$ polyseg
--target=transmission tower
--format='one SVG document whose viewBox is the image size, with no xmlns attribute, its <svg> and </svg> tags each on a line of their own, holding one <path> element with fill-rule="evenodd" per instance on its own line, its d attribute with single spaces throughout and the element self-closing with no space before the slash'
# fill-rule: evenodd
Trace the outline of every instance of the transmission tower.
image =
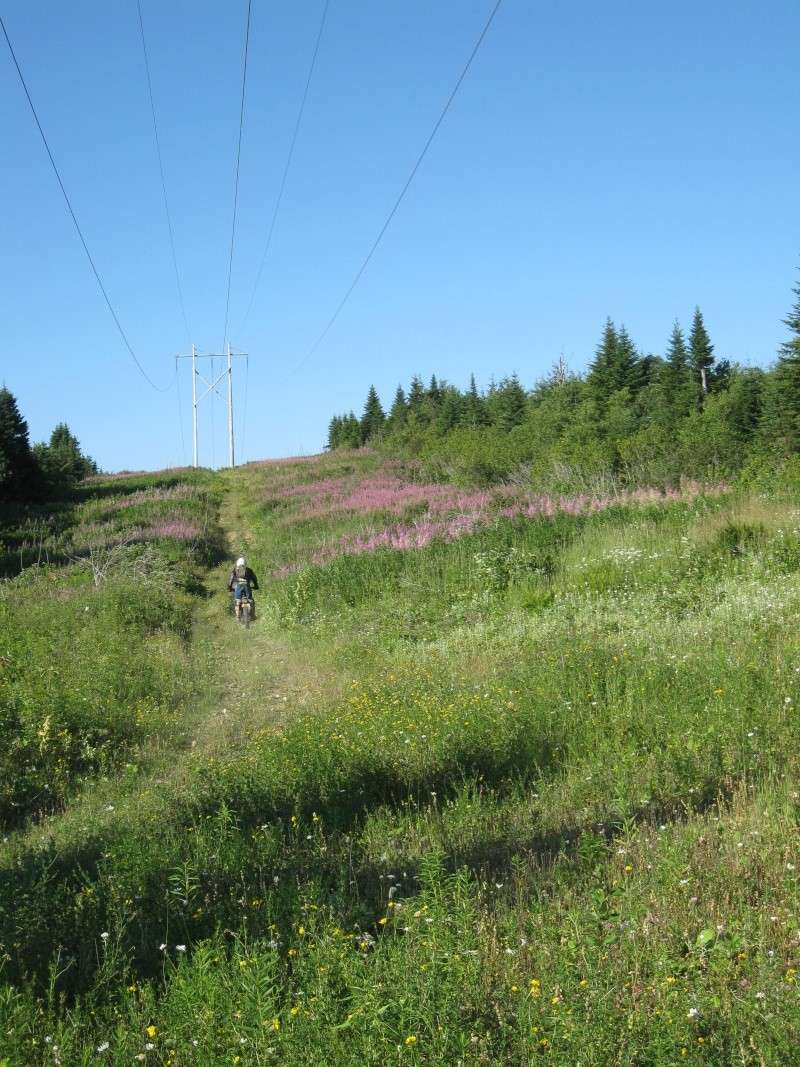
<svg viewBox="0 0 800 1067">
<path fill-rule="evenodd" d="M 217 387 L 227 377 L 228 456 L 228 466 L 232 469 L 235 465 L 235 440 L 233 410 L 233 359 L 241 357 L 248 359 L 248 354 L 243 352 L 234 352 L 228 343 L 226 353 L 199 353 L 193 344 L 191 353 L 179 354 L 177 358 L 191 359 L 192 381 L 192 409 L 193 467 L 198 468 L 198 421 L 197 416 L 198 406 L 207 396 L 211 396 L 213 402 L 214 394 L 222 400 L 222 395 Z M 221 373 L 214 378 L 212 372 L 210 381 L 199 369 L 198 362 L 203 359 L 224 359 L 226 363 Z M 205 386 L 205 390 L 198 395 L 198 381 Z"/>
</svg>

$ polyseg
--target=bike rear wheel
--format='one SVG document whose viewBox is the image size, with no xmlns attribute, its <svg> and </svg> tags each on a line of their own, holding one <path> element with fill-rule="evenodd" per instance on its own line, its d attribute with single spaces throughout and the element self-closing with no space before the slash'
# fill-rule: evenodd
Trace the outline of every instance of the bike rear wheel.
<svg viewBox="0 0 800 1067">
<path fill-rule="evenodd" d="M 241 603 L 240 616 L 241 620 L 246 629 L 250 627 L 251 617 L 252 606 L 250 602 L 246 600 Z"/>
</svg>

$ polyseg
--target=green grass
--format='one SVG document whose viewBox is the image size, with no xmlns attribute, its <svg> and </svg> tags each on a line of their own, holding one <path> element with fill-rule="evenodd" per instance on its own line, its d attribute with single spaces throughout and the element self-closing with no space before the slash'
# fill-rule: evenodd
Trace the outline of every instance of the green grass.
<svg viewBox="0 0 800 1067">
<path fill-rule="evenodd" d="M 279 577 L 282 564 L 309 560 L 333 527 L 270 504 L 287 484 L 375 469 L 375 457 L 328 457 L 219 475 L 207 485 L 262 580 L 258 623 L 247 636 L 224 617 L 224 596 L 206 602 L 193 631 L 183 615 L 163 627 L 157 598 L 110 581 L 92 588 L 75 564 L 17 579 L 13 589 L 49 580 L 66 591 L 60 627 L 82 653 L 59 669 L 59 709 L 91 692 L 85 721 L 72 711 L 75 735 L 89 738 L 110 698 L 88 668 L 90 648 L 107 657 L 118 697 L 112 762 L 65 774 L 57 815 L 20 824 L 0 849 L 0 1063 L 323 1064 L 750 1064 L 791 1064 L 800 1040 L 800 858 L 797 853 L 800 704 L 800 498 L 791 482 L 659 506 L 621 505 L 593 515 L 495 522 L 469 537 L 413 552 L 354 555 Z M 181 688 L 196 669 L 204 680 L 221 670 L 227 679 L 216 698 L 240 724 L 214 745 L 181 746 Z M 138 687 L 169 696 L 152 722 L 125 736 Z M 48 635 L 17 616 L 3 628 L 39 664 Z M 130 752 L 161 732 L 162 758 L 133 771 Z M 86 526 L 117 522 L 101 495 L 83 504 Z M 361 516 L 336 517 L 337 532 L 357 530 Z M 210 549 L 191 560 L 193 590 Z"/>
</svg>

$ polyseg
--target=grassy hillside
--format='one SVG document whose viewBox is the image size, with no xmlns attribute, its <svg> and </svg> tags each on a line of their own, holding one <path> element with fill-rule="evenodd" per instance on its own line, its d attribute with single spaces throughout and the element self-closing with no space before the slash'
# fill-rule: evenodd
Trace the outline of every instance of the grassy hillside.
<svg viewBox="0 0 800 1067">
<path fill-rule="evenodd" d="M 28 567 L 2 590 L 2 715 L 13 746 L 3 757 L 0 859 L 0 1064 L 498 1064 L 786 1064 L 799 1045 L 798 706 L 800 699 L 800 472 L 791 469 L 750 487 L 686 485 L 680 492 L 554 498 L 507 486 L 483 491 L 422 482 L 414 468 L 363 452 L 249 466 L 234 472 L 98 482 L 48 522 L 49 565 Z M 226 612 L 223 532 L 228 553 L 246 552 L 262 583 L 256 625 L 245 633 Z M 7 559 L 30 563 L 38 535 L 7 533 Z M 99 578 L 94 563 L 118 558 Z"/>
</svg>

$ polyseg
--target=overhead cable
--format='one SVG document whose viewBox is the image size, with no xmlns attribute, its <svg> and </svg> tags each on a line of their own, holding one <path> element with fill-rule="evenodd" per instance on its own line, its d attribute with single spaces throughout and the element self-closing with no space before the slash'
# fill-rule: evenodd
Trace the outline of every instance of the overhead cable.
<svg viewBox="0 0 800 1067">
<path fill-rule="evenodd" d="M 325 0 L 320 23 L 300 105 L 297 116 L 286 162 L 283 171 L 278 194 L 274 208 L 262 256 L 253 289 L 240 329 L 243 331 L 252 309 L 270 247 L 286 184 L 295 148 L 316 63 L 328 11 L 330 0 Z"/>
<path fill-rule="evenodd" d="M 191 345 L 191 337 L 180 278 L 175 245 L 174 235 L 169 206 L 160 144 L 148 54 L 146 43 L 141 4 L 141 0 L 137 0 L 137 7 L 143 53 L 156 149 L 166 218 L 169 234 L 171 252 L 176 284 L 187 341 Z"/>
<path fill-rule="evenodd" d="M 324 328 L 307 352 L 283 380 L 280 384 L 284 384 L 314 355 L 327 336 L 356 287 L 364 273 L 414 179 L 448 111 L 478 52 L 501 5 L 502 0 L 496 1 L 466 62 L 403 186 L 369 250 L 344 294 Z"/>
<path fill-rule="evenodd" d="M 225 325 L 223 333 L 223 348 L 227 341 L 232 270 L 238 200 L 239 176 L 246 84 L 251 10 L 252 0 L 248 0 L 245 39 L 243 63 L 242 82 L 238 140 L 235 173 L 233 215 L 228 270 L 225 315 Z"/>
<path fill-rule="evenodd" d="M 74 225 L 96 280 L 122 340 L 140 373 L 152 388 L 159 392 L 167 392 L 174 383 L 175 378 L 165 387 L 157 386 L 146 372 L 131 345 L 112 304 L 89 249 L 66 190 L 28 89 L 2 16 L 0 14 L 0 27 L 3 31 L 11 56 L 44 146 Z"/>
</svg>

